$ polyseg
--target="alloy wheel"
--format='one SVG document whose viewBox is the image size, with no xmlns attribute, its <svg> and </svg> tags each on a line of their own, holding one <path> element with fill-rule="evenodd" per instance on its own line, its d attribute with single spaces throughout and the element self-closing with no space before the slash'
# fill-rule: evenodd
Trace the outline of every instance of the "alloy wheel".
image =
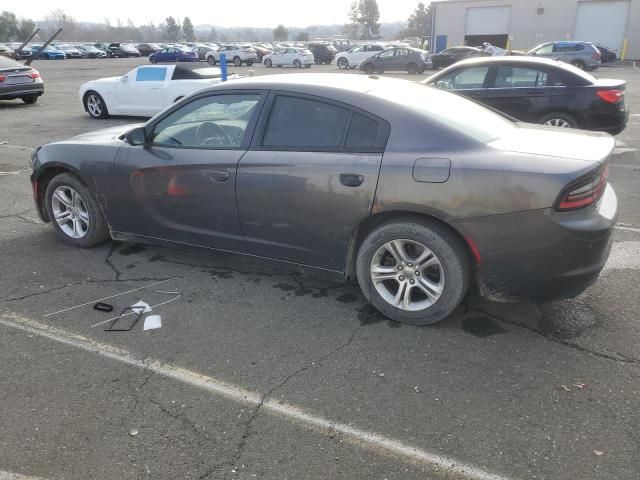
<svg viewBox="0 0 640 480">
<path fill-rule="evenodd" d="M 340 69 L 346 69 L 349 67 L 349 63 L 347 59 L 343 57 L 342 57 L 338 60 L 337 65 L 339 68 Z"/>
<path fill-rule="evenodd" d="M 100 99 L 94 94 L 90 94 L 87 99 L 87 108 L 90 114 L 94 117 L 99 117 L 102 112 L 102 108 Z"/>
<path fill-rule="evenodd" d="M 544 123 L 544 125 L 557 127 L 562 128 L 571 128 L 571 124 L 564 119 L 560 118 L 551 118 Z"/>
<path fill-rule="evenodd" d="M 77 239 L 84 237 L 88 232 L 90 223 L 90 219 L 87 207 L 83 199 L 73 188 L 66 186 L 60 186 L 54 192 L 51 199 L 51 205 L 54 218 L 61 230 L 70 238 Z"/>
<path fill-rule="evenodd" d="M 430 307 L 435 304 L 442 295 L 445 284 L 445 274 L 441 261 L 434 252 L 421 243 L 413 240 L 405 239 L 396 239 L 388 242 L 381 246 L 373 256 L 370 266 L 370 276 L 373 286 L 381 297 L 393 307 L 407 311 L 419 311 Z"/>
</svg>

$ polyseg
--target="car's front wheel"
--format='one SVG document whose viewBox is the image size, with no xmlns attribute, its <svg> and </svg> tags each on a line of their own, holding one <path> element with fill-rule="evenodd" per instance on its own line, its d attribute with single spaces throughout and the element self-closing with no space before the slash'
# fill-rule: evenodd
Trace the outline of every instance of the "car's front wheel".
<svg viewBox="0 0 640 480">
<path fill-rule="evenodd" d="M 104 119 L 109 116 L 106 104 L 102 98 L 96 91 L 90 91 L 85 94 L 84 101 L 86 110 L 92 118 L 100 119 Z"/>
<path fill-rule="evenodd" d="M 240 67 L 242 65 L 242 61 L 239 56 L 238 58 L 237 56 L 233 58 L 233 63 L 236 67 Z"/>
<path fill-rule="evenodd" d="M 407 220 L 384 224 L 369 234 L 362 243 L 358 251 L 356 269 L 358 281 L 364 295 L 373 306 L 391 319 L 399 322 L 418 325 L 432 324 L 446 318 L 460 305 L 466 294 L 470 277 L 470 270 L 467 252 L 461 240 L 446 228 L 434 222 Z"/>
<path fill-rule="evenodd" d="M 272 66 L 272 60 L 268 59 L 265 59 L 264 62 L 264 66 L 267 68 L 271 68 Z"/>
<path fill-rule="evenodd" d="M 209 56 L 207 59 L 207 63 L 212 66 L 215 66 L 216 64 L 216 60 L 213 56 Z"/>
<path fill-rule="evenodd" d="M 344 70 L 348 69 L 349 67 L 349 62 L 347 59 L 347 58 L 342 57 L 338 59 L 337 64 L 338 68 Z"/>
<path fill-rule="evenodd" d="M 85 248 L 91 247 L 108 240 L 110 236 L 108 226 L 100 209 L 87 187 L 74 175 L 67 173 L 56 175 L 47 186 L 45 197 L 47 213 L 59 237 L 68 244 L 78 247 Z"/>
<path fill-rule="evenodd" d="M 375 72 L 375 68 L 373 64 L 369 63 L 363 67 L 365 73 L 370 75 L 374 73 Z"/>
</svg>

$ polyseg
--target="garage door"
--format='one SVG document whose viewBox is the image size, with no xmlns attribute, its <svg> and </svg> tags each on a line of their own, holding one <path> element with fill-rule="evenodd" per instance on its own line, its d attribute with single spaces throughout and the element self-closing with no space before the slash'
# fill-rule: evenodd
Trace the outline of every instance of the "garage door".
<svg viewBox="0 0 640 480">
<path fill-rule="evenodd" d="M 498 6 L 496 7 L 473 7 L 467 9 L 466 28 L 466 36 L 479 35 L 509 34 L 510 12 L 510 6 Z"/>
<path fill-rule="evenodd" d="M 629 1 L 621 0 L 616 0 L 612 1 L 592 1 L 579 3 L 577 13 L 574 40 L 589 41 L 600 43 L 608 47 L 621 51 L 623 44 L 628 17 Z"/>
</svg>

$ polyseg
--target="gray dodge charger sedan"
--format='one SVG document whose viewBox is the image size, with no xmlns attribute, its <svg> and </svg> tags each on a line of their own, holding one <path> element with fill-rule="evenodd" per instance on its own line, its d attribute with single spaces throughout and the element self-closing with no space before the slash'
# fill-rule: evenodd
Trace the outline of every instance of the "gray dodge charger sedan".
<svg viewBox="0 0 640 480">
<path fill-rule="evenodd" d="M 39 147 L 33 155 L 32 187 L 42 220 L 50 221 L 61 239 L 77 247 L 90 247 L 110 239 L 177 245 L 188 245 L 270 258 L 331 271 L 345 278 L 356 278 L 366 298 L 389 318 L 406 323 L 429 324 L 445 318 L 460 304 L 471 286 L 489 299 L 542 301 L 576 295 L 596 280 L 607 259 L 618 208 L 615 193 L 607 181 L 607 164 L 615 143 L 610 135 L 517 123 L 460 96 L 407 81 L 356 75 L 289 74 L 232 80 L 191 94 L 145 123 L 101 130 Z"/>
</svg>

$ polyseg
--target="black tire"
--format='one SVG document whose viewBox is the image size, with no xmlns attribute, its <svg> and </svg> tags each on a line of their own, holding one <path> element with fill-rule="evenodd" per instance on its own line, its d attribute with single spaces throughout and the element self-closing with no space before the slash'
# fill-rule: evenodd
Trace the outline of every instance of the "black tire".
<svg viewBox="0 0 640 480">
<path fill-rule="evenodd" d="M 311 65 L 309 64 L 307 64 L 303 67 L 307 68 L 311 68 Z"/>
<path fill-rule="evenodd" d="M 28 97 L 23 97 L 21 98 L 24 103 L 27 104 L 34 104 L 37 102 L 38 98 L 37 96 L 30 96 Z"/>
<path fill-rule="evenodd" d="M 565 122 L 568 124 L 568 128 L 573 128 L 571 129 L 579 128 L 579 124 L 575 118 L 569 114 L 564 112 L 552 112 L 547 114 L 540 119 L 539 123 L 544 125 L 548 122 L 554 126 L 561 128 L 561 125 L 553 125 L 555 119 L 559 122 Z"/>
<path fill-rule="evenodd" d="M 103 99 L 100 94 L 94 91 L 87 91 L 84 96 L 84 105 L 85 109 L 89 114 L 92 118 L 99 119 L 105 119 L 109 117 L 108 109 Z M 92 113 L 88 106 L 89 98 L 93 95 L 97 100 L 100 106 L 100 113 L 96 115 L 96 114 Z"/>
<path fill-rule="evenodd" d="M 247 61 L 246 64 L 249 68 L 250 67 L 252 66 L 254 62 L 252 61 Z"/>
<path fill-rule="evenodd" d="M 293 62 L 293 67 L 296 68 L 302 68 L 302 64 L 300 60 L 299 59 L 295 59 Z"/>
<path fill-rule="evenodd" d="M 153 64 L 157 64 L 158 61 L 157 61 L 156 57 L 150 57 L 150 62 Z"/>
<path fill-rule="evenodd" d="M 375 72 L 375 68 L 373 64 L 369 63 L 367 63 L 363 68 L 364 72 L 369 75 L 373 74 Z"/>
<path fill-rule="evenodd" d="M 263 63 L 266 68 L 272 68 L 272 60 L 270 59 L 265 59 Z"/>
<path fill-rule="evenodd" d="M 338 59 L 337 64 L 338 68 L 342 70 L 345 70 L 350 68 L 350 66 L 348 60 L 344 57 L 342 57 Z"/>
<path fill-rule="evenodd" d="M 110 235 L 108 225 L 100 208 L 89 190 L 84 183 L 75 176 L 69 173 L 63 173 L 52 178 L 47 187 L 45 195 L 45 207 L 57 234 L 61 240 L 70 245 L 82 248 L 89 248 L 104 242 L 110 239 Z M 86 234 L 80 238 L 72 238 L 64 232 L 54 218 L 52 202 L 52 198 L 55 191 L 58 187 L 69 187 L 76 191 L 82 199 L 88 213 L 89 219 L 89 225 Z"/>
<path fill-rule="evenodd" d="M 240 57 L 236 56 L 233 60 L 233 64 L 237 67 L 241 66 L 242 64 L 242 59 L 241 61 Z"/>
<path fill-rule="evenodd" d="M 359 248 L 356 261 L 356 270 L 358 282 L 365 297 L 375 308 L 391 319 L 403 323 L 417 325 L 426 325 L 435 323 L 444 319 L 452 313 L 462 302 L 467 292 L 471 276 L 468 253 L 462 241 L 445 227 L 433 221 L 408 220 L 387 223 L 378 227 L 365 238 Z M 374 256 L 385 243 L 399 239 L 404 239 L 422 244 L 431 250 L 440 262 L 444 276 L 444 286 L 440 297 L 431 305 L 421 310 L 411 311 L 397 308 L 386 301 L 380 294 L 372 282 L 370 269 Z"/>
<path fill-rule="evenodd" d="M 212 66 L 215 66 L 216 64 L 216 60 L 213 56 L 209 56 L 207 59 L 207 63 Z"/>
<path fill-rule="evenodd" d="M 586 65 L 583 61 L 579 60 L 575 60 L 571 62 L 571 65 L 582 70 L 586 70 Z"/>
<path fill-rule="evenodd" d="M 418 72 L 418 65 L 412 62 L 407 65 L 407 72 L 412 75 L 416 75 Z"/>
</svg>

